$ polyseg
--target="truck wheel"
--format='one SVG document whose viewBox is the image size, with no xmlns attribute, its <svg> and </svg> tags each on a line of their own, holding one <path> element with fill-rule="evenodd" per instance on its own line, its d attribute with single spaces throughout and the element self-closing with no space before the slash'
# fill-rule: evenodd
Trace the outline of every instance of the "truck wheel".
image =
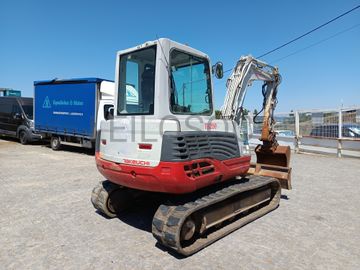
<svg viewBox="0 0 360 270">
<path fill-rule="evenodd" d="M 55 151 L 60 149 L 61 147 L 60 138 L 55 136 L 51 137 L 51 139 L 50 144 L 52 149 L 55 150 Z"/>
<path fill-rule="evenodd" d="M 27 134 L 26 131 L 22 130 L 23 131 L 20 131 L 19 135 L 19 139 L 21 144 L 26 145 L 28 142 Z"/>
</svg>

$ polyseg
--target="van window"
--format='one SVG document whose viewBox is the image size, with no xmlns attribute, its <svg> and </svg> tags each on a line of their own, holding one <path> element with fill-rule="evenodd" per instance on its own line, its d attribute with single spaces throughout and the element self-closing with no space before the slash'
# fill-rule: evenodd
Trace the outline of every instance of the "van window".
<svg viewBox="0 0 360 270">
<path fill-rule="evenodd" d="M 0 98 L 0 112 L 4 114 L 12 114 L 13 108 L 13 100 L 11 99 L 6 98 L 2 98 L 1 100 Z"/>
<path fill-rule="evenodd" d="M 15 102 L 12 106 L 12 114 L 17 114 L 15 113 L 22 114 L 22 112 L 20 106 L 16 103 Z"/>
<path fill-rule="evenodd" d="M 27 118 L 29 119 L 33 119 L 33 105 L 28 105 L 24 104 L 23 106 L 22 104 L 22 107 Z"/>
</svg>

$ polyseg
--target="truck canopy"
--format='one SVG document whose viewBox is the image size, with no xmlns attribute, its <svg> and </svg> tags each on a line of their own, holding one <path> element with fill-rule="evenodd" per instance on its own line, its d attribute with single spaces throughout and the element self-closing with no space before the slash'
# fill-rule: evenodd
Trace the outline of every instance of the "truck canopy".
<svg viewBox="0 0 360 270">
<path fill-rule="evenodd" d="M 88 77 L 90 78 L 78 78 L 64 79 L 60 79 L 56 78 L 51 80 L 48 80 L 34 81 L 34 86 L 38 85 L 55 84 L 77 83 L 96 83 L 100 82 L 100 83 L 104 81 L 112 82 L 114 82 L 110 80 L 93 77 Z"/>
<path fill-rule="evenodd" d="M 111 81 L 98 78 L 73 78 L 75 79 L 57 80 L 59 79 L 38 81 L 34 81 L 34 113 L 35 131 L 57 134 L 61 135 L 78 136 L 89 138 L 95 138 L 97 113 L 97 103 L 101 95 L 100 90 L 100 86 L 102 82 L 111 82 Z"/>
</svg>

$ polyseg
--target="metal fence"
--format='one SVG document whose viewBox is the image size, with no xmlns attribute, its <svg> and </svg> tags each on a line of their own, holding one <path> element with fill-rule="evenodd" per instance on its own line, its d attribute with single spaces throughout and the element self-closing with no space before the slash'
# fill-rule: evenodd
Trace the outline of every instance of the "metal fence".
<svg viewBox="0 0 360 270">
<path fill-rule="evenodd" d="M 274 118 L 275 118 L 275 130 L 277 134 L 277 136 L 284 136 L 289 137 L 287 136 L 294 137 L 295 135 L 295 118 L 294 113 L 290 112 L 292 113 L 277 113 Z M 250 115 L 249 119 L 253 124 L 253 134 L 261 134 L 261 132 L 263 117 L 259 116 L 254 119 L 250 113 Z"/>
<path fill-rule="evenodd" d="M 295 151 L 307 151 L 331 153 L 335 153 L 340 157 L 344 154 L 354 156 L 360 156 L 360 107 L 354 108 L 347 108 L 328 110 L 305 110 L 286 113 L 277 113 L 275 116 L 275 130 L 277 134 L 278 141 L 283 144 L 291 146 Z M 249 114 L 248 121 L 250 126 L 249 131 L 249 142 L 258 143 L 258 139 L 261 132 L 262 122 L 262 117 L 257 117 L 254 122 L 253 115 Z"/>
<path fill-rule="evenodd" d="M 299 136 L 306 136 L 324 138 L 332 138 L 336 139 L 340 138 L 355 139 L 353 140 L 360 139 L 360 128 L 360 109 L 342 109 L 337 111 L 333 110 L 321 111 L 302 111 L 298 112 L 299 122 Z"/>
</svg>

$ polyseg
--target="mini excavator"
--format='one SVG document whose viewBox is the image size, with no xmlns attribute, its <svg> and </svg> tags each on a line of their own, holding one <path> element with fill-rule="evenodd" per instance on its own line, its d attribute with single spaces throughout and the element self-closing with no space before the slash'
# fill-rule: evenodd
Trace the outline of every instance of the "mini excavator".
<svg viewBox="0 0 360 270">
<path fill-rule="evenodd" d="M 250 56 L 241 57 L 227 81 L 227 91 L 221 111 L 221 119 L 215 119 L 213 91 L 213 77 L 222 78 L 224 72 L 221 61 L 211 66 L 209 56 L 188 46 L 166 39 L 158 39 L 117 53 L 115 89 L 115 105 L 112 119 L 101 123 L 101 130 L 98 134 L 95 159 L 98 170 L 107 179 L 102 181 L 93 189 L 91 200 L 95 208 L 108 217 L 114 217 L 145 192 L 155 194 L 165 193 L 171 199 L 159 206 L 152 220 L 152 233 L 158 242 L 169 249 L 185 256 L 189 256 L 248 223 L 262 216 L 278 207 L 282 188 L 291 190 L 290 147 L 278 145 L 274 128 L 274 112 L 277 102 L 277 93 L 281 78 L 278 69 Z M 262 81 L 263 111 L 261 142 L 255 149 L 257 163 L 251 164 L 251 155 L 246 151 L 240 126 L 244 118 L 243 104 L 248 87 L 254 81 Z"/>
</svg>

